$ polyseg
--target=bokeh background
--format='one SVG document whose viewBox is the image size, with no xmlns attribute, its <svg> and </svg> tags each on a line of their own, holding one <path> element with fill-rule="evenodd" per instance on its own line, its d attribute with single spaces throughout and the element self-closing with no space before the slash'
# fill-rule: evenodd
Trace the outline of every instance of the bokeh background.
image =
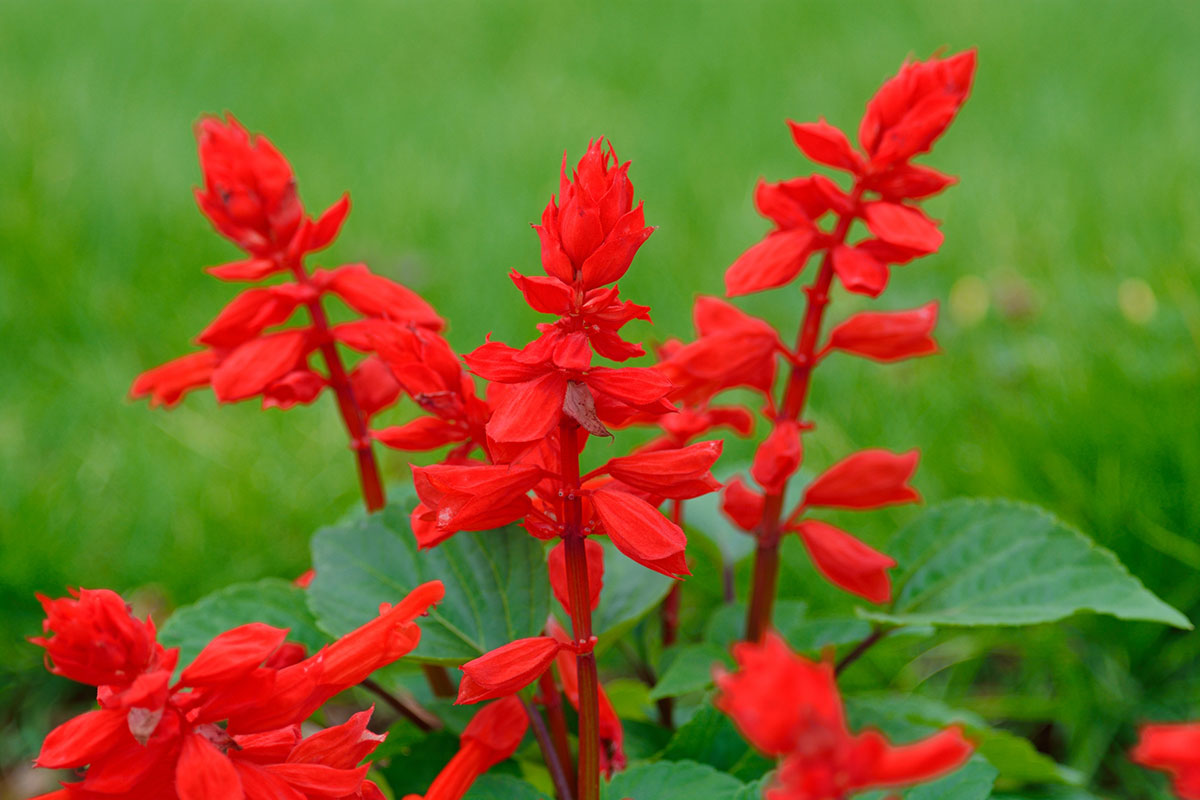
<svg viewBox="0 0 1200 800">
<path fill-rule="evenodd" d="M 355 474 L 331 400 L 282 414 L 251 404 L 221 408 L 205 393 L 166 413 L 126 401 L 135 374 L 181 353 L 235 290 L 201 271 L 236 254 L 199 215 L 189 191 L 200 180 L 190 127 L 201 113 L 229 110 L 274 141 L 292 159 L 306 203 L 319 210 L 349 190 L 355 206 L 339 241 L 319 262 L 363 261 L 422 292 L 451 320 L 450 341 L 468 350 L 488 335 L 525 342 L 534 320 L 505 276 L 509 268 L 537 269 L 537 238 L 528 228 L 554 190 L 564 148 L 576 159 L 591 136 L 611 136 L 656 231 L 622 284 L 623 295 L 651 305 L 656 325 L 638 330 L 645 338 L 689 335 L 691 298 L 721 291 L 723 269 L 767 228 L 750 203 L 756 178 L 785 179 L 809 169 L 782 123 L 824 116 L 853 132 L 866 99 L 906 56 L 978 46 L 980 63 L 974 95 L 929 162 L 962 181 L 927 207 L 945 222 L 942 252 L 897 271 L 878 308 L 907 308 L 935 297 L 942 302 L 941 356 L 887 368 L 845 358 L 819 373 L 811 404 L 820 427 L 810 449 L 821 462 L 854 446 L 922 447 L 918 485 L 931 502 L 960 495 L 1009 496 L 1043 504 L 1111 549 L 1154 591 L 1196 619 L 1200 603 L 1200 7 L 1193 2 L 645 2 L 612 0 L 586 8 L 548 2 L 72 2 L 0 1 L 0 740 L 0 767 L 25 760 L 71 696 L 41 670 L 34 592 L 61 593 L 66 585 L 107 586 L 169 610 L 230 582 L 305 570 L 308 533 L 354 507 Z M 1024 734 L 1119 797 L 1157 797 L 1158 788 L 1124 762 L 1134 719 L 1200 715 L 1196 638 L 1145 625 L 1084 618 L 1043 630 L 950 637 L 943 693 Z M 798 290 L 753 297 L 743 305 L 791 331 L 802 307 Z M 390 480 L 404 480 L 405 460 L 392 452 L 383 457 Z M 994 693 L 953 689 L 984 675 Z M 839 298 L 841 313 L 862 303 Z"/>
</svg>

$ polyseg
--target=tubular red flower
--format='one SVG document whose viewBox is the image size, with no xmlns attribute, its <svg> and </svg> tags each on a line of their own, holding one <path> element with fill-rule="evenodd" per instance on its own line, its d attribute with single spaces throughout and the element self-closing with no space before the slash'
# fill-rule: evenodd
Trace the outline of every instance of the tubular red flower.
<svg viewBox="0 0 1200 800">
<path fill-rule="evenodd" d="M 812 160 L 825 165 L 854 173 L 859 172 L 863 166 L 863 161 L 860 155 L 855 151 L 844 133 L 821 118 L 817 123 L 797 123 L 790 121 L 788 123 L 797 146 Z"/>
<path fill-rule="evenodd" d="M 163 648 L 157 644 L 155 627 L 149 619 L 143 622 L 135 618 L 122 598 L 110 590 L 80 589 L 71 591 L 72 597 L 53 599 L 37 594 L 46 615 L 43 625 L 44 636 L 30 638 L 32 643 L 44 648 L 52 665 L 49 671 L 78 682 L 95 686 L 131 684 L 140 674 L 155 668 L 164 657 Z"/>
<path fill-rule="evenodd" d="M 486 700 L 511 695 L 533 682 L 549 667 L 562 644 L 550 637 L 533 637 L 518 640 L 502 646 L 464 664 L 460 668 L 464 673 L 456 700 L 456 704 L 472 704 Z"/>
<path fill-rule="evenodd" d="M 195 389 L 209 385 L 218 360 L 217 356 L 213 351 L 205 350 L 180 357 L 144 372 L 135 379 L 130 390 L 130 396 L 133 400 L 149 396 L 151 408 L 162 406 L 170 408 L 178 404 L 185 394 Z"/>
<path fill-rule="evenodd" d="M 869 449 L 851 455 L 835 464 L 815 479 L 805 490 L 803 505 L 834 508 L 865 509 L 919 501 L 921 496 L 907 483 L 915 473 L 920 451 L 914 450 L 899 454 L 880 449 Z"/>
<path fill-rule="evenodd" d="M 815 520 L 803 520 L 795 526 L 818 570 L 834 585 L 877 604 L 887 602 L 891 596 L 891 586 L 887 570 L 897 565 L 890 557 L 871 548 L 853 536 L 831 525 Z"/>
<path fill-rule="evenodd" d="M 686 537 L 682 530 L 645 501 L 631 494 L 611 488 L 605 487 L 595 491 L 591 498 L 597 517 L 615 546 L 623 553 L 644 566 L 672 577 L 691 575 L 685 559 Z"/>
<path fill-rule="evenodd" d="M 526 732 L 528 720 L 521 702 L 516 697 L 507 697 L 485 706 L 474 716 L 461 736 L 459 751 L 441 771 L 423 796 L 412 794 L 406 796 L 404 800 L 460 800 L 477 778 L 495 765 L 511 756 L 519 746 Z"/>
<path fill-rule="evenodd" d="M 440 465 L 413 468 L 415 488 L 426 510 L 414 512 L 414 518 L 432 522 L 440 533 L 448 535 L 461 530 L 485 530 L 501 526 L 520 519 L 530 508 L 527 492 L 543 478 L 543 470 L 535 465 L 473 465 Z"/>
<path fill-rule="evenodd" d="M 791 420 L 782 420 L 777 423 L 771 433 L 762 443 L 757 450 L 751 471 L 752 476 L 766 492 L 780 494 L 787 482 L 799 467 L 802 459 L 802 448 L 799 424 Z"/>
<path fill-rule="evenodd" d="M 727 270 L 725 276 L 726 296 L 733 297 L 785 286 L 799 275 L 812 251 L 814 238 L 812 229 L 800 227 L 794 229 L 773 233 L 741 255 Z"/>
<path fill-rule="evenodd" d="M 601 470 L 628 485 L 661 497 L 680 499 L 693 498 L 718 490 L 720 485 L 709 471 L 722 452 L 722 441 L 708 441 L 677 449 L 647 452 L 611 459 Z"/>
<path fill-rule="evenodd" d="M 1164 771 L 1170 775 L 1175 793 L 1185 800 L 1200 800 L 1200 723 L 1191 722 L 1174 724 L 1150 724 L 1140 727 L 1138 744 L 1130 752 L 1130 759 L 1143 767 Z"/>
<path fill-rule="evenodd" d="M 963 765 L 974 749 L 954 726 L 918 742 L 894 747 L 878 732 L 868 731 L 855 735 L 848 731 L 831 664 L 812 662 L 792 653 L 777 634 L 768 632 L 760 644 L 740 643 L 733 648 L 738 667 L 735 673 L 717 672 L 718 707 L 730 715 L 745 737 L 763 752 L 784 759 L 775 784 L 765 795 L 773 800 L 843 800 L 857 792 L 868 788 L 900 787 L 935 779 Z"/>
<path fill-rule="evenodd" d="M 938 347 L 931 334 L 936 325 L 938 313 L 938 303 L 934 301 L 918 308 L 907 311 L 885 312 L 862 312 L 852 316 L 834 328 L 830 334 L 828 348 L 839 350 L 879 361 L 888 362 L 937 353 Z"/>
<path fill-rule="evenodd" d="M 762 495 L 755 492 L 739 477 L 735 477 L 727 485 L 722 497 L 721 507 L 726 516 L 738 527 L 743 531 L 752 532 L 759 526 L 763 515 L 764 499 Z"/>
</svg>

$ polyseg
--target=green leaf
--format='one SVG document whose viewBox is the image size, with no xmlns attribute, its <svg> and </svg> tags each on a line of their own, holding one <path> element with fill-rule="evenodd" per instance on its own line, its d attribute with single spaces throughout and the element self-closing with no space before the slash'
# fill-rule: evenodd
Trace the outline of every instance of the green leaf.
<svg viewBox="0 0 1200 800">
<path fill-rule="evenodd" d="M 871 634 L 871 626 L 866 620 L 855 617 L 806 618 L 780 632 L 792 648 L 800 652 L 813 652 L 830 645 L 834 646 L 859 642 Z"/>
<path fill-rule="evenodd" d="M 707 624 L 704 637 L 706 641 L 726 649 L 744 637 L 746 614 L 746 605 L 742 603 L 721 606 L 713 613 Z M 775 627 L 790 643 L 790 634 L 806 622 L 807 604 L 803 601 L 784 599 L 777 599 L 772 614 Z"/>
<path fill-rule="evenodd" d="M 391 726 L 388 732 L 388 738 L 372 753 L 372 759 L 376 764 L 385 763 L 381 771 L 395 796 L 403 797 L 409 794 L 424 794 L 441 770 L 458 751 L 460 742 L 457 735 L 445 730 L 440 730 L 427 733 L 419 730 L 409 722 L 403 720 Z"/>
<path fill-rule="evenodd" d="M 766 789 L 770 786 L 773 781 L 774 774 L 770 773 L 752 782 L 745 785 L 734 795 L 733 800 L 762 800 Z"/>
<path fill-rule="evenodd" d="M 305 591 L 289 582 L 278 578 L 266 578 L 258 581 L 231 585 L 209 595 L 191 605 L 179 608 L 168 619 L 159 632 L 159 639 L 166 647 L 180 647 L 180 667 L 186 666 L 217 635 L 240 625 L 256 622 L 289 629 L 288 640 L 304 644 L 311 654 L 328 642 L 306 604 Z"/>
<path fill-rule="evenodd" d="M 706 702 L 684 725 L 680 726 L 665 749 L 659 754 L 659 758 L 668 761 L 693 761 L 705 764 L 744 779 L 757 779 L 774 767 L 774 763 L 763 757 L 745 741 L 727 716 Z"/>
<path fill-rule="evenodd" d="M 401 505 L 391 505 L 370 517 L 319 530 L 312 539 L 313 564 L 317 574 L 309 590 L 309 605 L 323 630 L 338 636 L 376 617 L 381 603 L 395 603 L 419 584 L 438 578 L 445 586 L 445 597 L 420 623 L 421 643 L 408 658 L 429 663 L 460 664 L 516 639 L 540 635 L 549 609 L 549 591 L 543 545 L 517 526 L 477 533 L 461 532 L 433 548 L 419 551 L 409 526 L 408 513 Z"/>
<path fill-rule="evenodd" d="M 476 780 L 469 790 L 464 796 L 463 800 L 549 800 L 549 796 L 528 783 L 510 775 L 485 774 Z"/>
<path fill-rule="evenodd" d="M 904 794 L 905 800 L 985 800 L 990 797 L 997 775 L 997 769 L 978 757 L 974 757 L 960 769 L 936 781 L 915 787 Z"/>
<path fill-rule="evenodd" d="M 592 627 L 599 640 L 598 649 L 603 650 L 626 633 L 644 616 L 659 605 L 675 581 L 668 577 L 648 569 L 619 552 L 606 537 L 595 537 L 603 547 L 605 571 L 599 604 L 593 614 Z"/>
<path fill-rule="evenodd" d="M 741 781 L 709 766 L 688 761 L 660 761 L 655 763 L 634 765 L 601 785 L 601 800 L 701 800 L 734 800 L 744 786 Z"/>
<path fill-rule="evenodd" d="M 923 737 L 954 723 L 962 725 L 967 736 L 977 743 L 976 752 L 994 766 L 1002 777 L 1014 783 L 1078 783 L 1083 779 L 1078 773 L 1060 765 L 1047 756 L 1037 751 L 1028 740 L 1003 730 L 990 727 L 983 718 L 970 712 L 951 708 L 936 700 L 915 695 L 867 694 L 846 697 L 847 714 L 855 731 L 867 726 L 881 729 L 890 736 L 905 740 Z"/>
<path fill-rule="evenodd" d="M 866 618 L 895 624 L 960 626 L 1034 624 L 1059 620 L 1085 610 L 1125 619 L 1153 621 L 1189 629 L 1193 627 L 1187 618 L 1152 594 L 1108 551 L 1046 512 L 1033 506 L 1007 501 L 962 499 L 930 509 L 896 534 L 887 550 L 901 565 L 891 612 L 859 611 Z"/>
<path fill-rule="evenodd" d="M 682 695 L 690 692 L 707 690 L 713 683 L 713 669 L 715 665 L 732 666 L 732 660 L 725 649 L 716 644 L 700 644 L 679 646 L 664 654 L 664 663 L 668 664 L 658 682 L 649 694 L 651 700 Z"/>
</svg>

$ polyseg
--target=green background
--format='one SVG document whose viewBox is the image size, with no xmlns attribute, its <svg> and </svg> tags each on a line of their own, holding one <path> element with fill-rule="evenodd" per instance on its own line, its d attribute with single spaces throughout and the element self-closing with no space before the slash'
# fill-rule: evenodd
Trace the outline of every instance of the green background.
<svg viewBox="0 0 1200 800">
<path fill-rule="evenodd" d="M 490 332 L 511 343 L 528 340 L 534 320 L 505 276 L 509 269 L 537 270 L 537 238 L 528 228 L 554 190 L 564 147 L 574 161 L 592 136 L 609 135 L 630 171 L 650 224 L 659 226 L 621 285 L 624 296 L 651 305 L 656 325 L 628 330 L 645 338 L 690 335 L 689 304 L 696 293 L 720 293 L 722 270 L 766 229 L 750 203 L 755 178 L 783 179 L 809 170 L 782 121 L 823 116 L 853 132 L 867 97 L 909 55 L 979 47 L 975 94 L 928 162 L 962 181 L 926 207 L 946 224 L 941 253 L 898 270 L 878 309 L 942 300 L 941 356 L 887 368 L 839 357 L 818 373 L 811 404 L 819 430 L 808 439 L 810 463 L 821 466 L 857 446 L 922 447 L 918 485 L 929 501 L 965 494 L 1014 497 L 1043 504 L 1114 550 L 1153 590 L 1194 618 L 1200 594 L 1200 116 L 1200 7 L 1188 2 L 823 3 L 611 2 L 576 8 L 554 3 L 251 3 L 0 2 L 0 488 L 0 659 L 11 676 L 0 696 L 5 758 L 22 756 L 48 723 L 18 699 L 60 692 L 39 679 L 40 653 L 20 640 L 38 629 L 34 591 L 60 594 L 66 585 L 111 586 L 154 608 L 185 603 L 231 581 L 295 574 L 307 567 L 307 535 L 354 507 L 357 485 L 332 400 L 281 414 L 248 404 L 219 408 L 206 393 L 167 413 L 125 400 L 136 373 L 179 354 L 236 290 L 200 270 L 237 256 L 197 212 L 189 190 L 200 180 L 190 126 L 202 112 L 234 111 L 249 128 L 267 133 L 293 162 L 303 198 L 315 212 L 349 190 L 355 206 L 340 239 L 318 262 L 362 261 L 425 294 L 451 322 L 450 342 L 468 350 Z M 1197 712 L 1195 640 L 1154 626 L 1087 621 L 1026 635 L 1008 672 L 976 656 L 976 670 L 999 673 L 1005 692 L 971 701 L 994 717 L 1048 732 L 1039 743 L 1102 783 L 1127 780 L 1128 720 Z M 803 298 L 794 288 L 751 298 L 744 305 L 792 332 Z M 880 535 L 906 510 L 860 523 Z M 389 479 L 403 481 L 404 457 L 383 457 Z M 838 295 L 834 315 L 864 304 Z"/>
</svg>

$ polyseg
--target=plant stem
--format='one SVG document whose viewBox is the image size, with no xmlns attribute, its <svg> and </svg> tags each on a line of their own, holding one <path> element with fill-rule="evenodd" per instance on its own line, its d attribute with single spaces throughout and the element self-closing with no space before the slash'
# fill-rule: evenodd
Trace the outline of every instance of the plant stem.
<svg viewBox="0 0 1200 800">
<path fill-rule="evenodd" d="M 677 641 L 681 598 L 681 582 L 675 581 L 660 607 L 662 647 L 665 651 Z M 657 705 L 661 722 L 665 727 L 673 729 L 673 699 L 668 697 L 658 700 Z M 683 524 L 683 501 L 679 499 L 672 499 L 671 518 L 675 525 L 682 528 Z"/>
<path fill-rule="evenodd" d="M 435 697 L 442 698 L 456 697 L 457 690 L 445 667 L 429 664 L 422 664 L 422 670 Z"/>
<path fill-rule="evenodd" d="M 441 728 L 442 724 L 433 714 L 410 699 L 402 699 L 386 689 L 373 680 L 368 678 L 361 683 L 362 687 L 377 695 L 391 708 L 424 732 L 430 732 Z"/>
<path fill-rule="evenodd" d="M 812 372 L 816 364 L 815 352 L 834 274 L 832 258 L 833 249 L 844 242 L 855 217 L 853 212 L 841 215 L 831 238 L 833 243 L 825 251 L 817 278 L 805 289 L 807 303 L 795 350 L 796 359 L 788 379 L 784 397 L 775 421 L 801 419 L 809 392 Z M 779 547 L 782 534 L 780 520 L 786 487 L 779 492 L 765 494 L 762 520 L 756 534 L 757 544 L 750 601 L 748 610 L 745 636 L 748 641 L 758 641 L 771 625 L 779 565 Z M 863 190 L 856 186 L 851 196 L 850 205 L 857 208 Z"/>
<path fill-rule="evenodd" d="M 559 431 L 561 457 L 563 538 L 568 581 L 573 632 L 576 643 L 583 649 L 577 656 L 579 688 L 579 745 L 577 795 L 579 800 L 598 800 L 599 788 L 598 680 L 595 656 L 592 650 L 591 609 L 584 533 L 582 529 L 582 507 L 580 491 L 579 452 L 577 435 L 578 425 L 564 415 Z"/>
<path fill-rule="evenodd" d="M 863 655 L 873 646 L 887 635 L 890 632 L 877 624 L 870 634 L 848 653 L 836 664 L 835 671 L 835 675 L 839 675 L 849 666 L 857 660 Z"/>
<path fill-rule="evenodd" d="M 547 730 L 545 721 L 535 707 L 525 697 L 520 697 L 521 701 L 533 730 L 549 772 L 555 787 L 558 800 L 573 800 L 573 796 L 567 781 L 566 775 Z"/>
<path fill-rule="evenodd" d="M 386 500 L 365 416 L 357 402 L 338 350 L 329 332 L 329 324 L 319 296 L 315 296 L 306 304 L 319 341 L 319 346 L 329 372 L 329 384 L 335 393 L 339 410 L 351 441 L 351 448 L 355 451 L 363 499 L 368 512 L 376 512 L 384 507 Z M 291 266 L 292 273 L 299 284 L 312 287 L 309 277 L 300 261 L 295 261 Z"/>
<path fill-rule="evenodd" d="M 566 721 L 560 691 L 549 668 L 539 678 L 540 699 L 546 710 L 557 756 L 572 794 L 574 794 L 575 780 L 575 766 L 571 756 Z"/>
</svg>

